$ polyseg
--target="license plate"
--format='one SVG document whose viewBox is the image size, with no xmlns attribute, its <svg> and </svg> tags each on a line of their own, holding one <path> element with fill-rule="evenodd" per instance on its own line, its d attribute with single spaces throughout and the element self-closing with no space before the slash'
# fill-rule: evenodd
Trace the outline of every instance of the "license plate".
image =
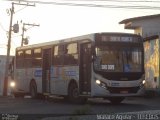
<svg viewBox="0 0 160 120">
<path fill-rule="evenodd" d="M 112 87 L 116 87 L 120 86 L 120 84 L 115 82 L 112 82 L 111 85 Z"/>
<path fill-rule="evenodd" d="M 129 91 L 120 91 L 120 93 L 125 94 L 129 93 L 127 92 Z"/>
</svg>

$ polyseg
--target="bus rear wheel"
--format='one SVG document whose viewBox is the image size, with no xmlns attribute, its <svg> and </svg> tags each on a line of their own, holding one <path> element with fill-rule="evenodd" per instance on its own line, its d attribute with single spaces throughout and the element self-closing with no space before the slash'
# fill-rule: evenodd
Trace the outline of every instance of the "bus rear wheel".
<svg viewBox="0 0 160 120">
<path fill-rule="evenodd" d="M 72 83 L 69 87 L 69 92 L 68 90 L 69 94 L 68 92 L 69 96 L 69 101 L 73 103 L 85 103 L 87 100 L 87 98 L 81 97 L 80 98 L 79 93 L 78 86 L 74 83 Z"/>
<path fill-rule="evenodd" d="M 113 104 L 119 104 L 126 98 L 122 97 L 112 97 L 108 99 L 110 100 L 109 101 Z"/>
</svg>

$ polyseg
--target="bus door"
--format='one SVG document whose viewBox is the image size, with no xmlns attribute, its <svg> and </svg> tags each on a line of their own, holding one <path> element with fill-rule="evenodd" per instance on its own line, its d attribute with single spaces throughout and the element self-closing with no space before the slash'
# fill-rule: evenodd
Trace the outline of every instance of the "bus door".
<svg viewBox="0 0 160 120">
<path fill-rule="evenodd" d="M 84 43 L 80 45 L 80 64 L 79 69 L 80 67 L 79 83 L 79 88 L 80 88 L 79 90 L 81 95 L 90 94 L 91 90 L 91 43 Z"/>
<path fill-rule="evenodd" d="M 51 49 L 50 48 L 48 49 L 43 49 L 43 57 L 42 72 L 42 87 L 43 93 L 49 93 L 50 91 L 50 74 L 51 60 Z"/>
</svg>

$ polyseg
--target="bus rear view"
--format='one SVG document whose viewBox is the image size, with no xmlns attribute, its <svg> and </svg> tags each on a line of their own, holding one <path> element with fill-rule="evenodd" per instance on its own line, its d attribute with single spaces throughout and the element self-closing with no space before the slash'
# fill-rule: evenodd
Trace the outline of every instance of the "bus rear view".
<svg viewBox="0 0 160 120">
<path fill-rule="evenodd" d="M 94 95 L 97 96 L 103 96 L 107 98 L 113 103 L 120 103 L 125 97 L 130 96 L 139 96 L 143 94 L 144 92 L 144 86 L 145 82 L 144 77 L 144 63 L 143 58 L 144 60 L 143 43 L 142 39 L 140 36 L 131 34 L 115 33 L 104 33 L 100 34 L 95 34 L 95 50 L 93 66 L 94 70 L 95 88 Z"/>
</svg>

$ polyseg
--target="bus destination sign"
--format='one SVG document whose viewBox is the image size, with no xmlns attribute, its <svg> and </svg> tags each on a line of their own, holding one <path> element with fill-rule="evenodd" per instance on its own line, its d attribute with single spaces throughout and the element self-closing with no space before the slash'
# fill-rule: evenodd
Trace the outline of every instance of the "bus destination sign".
<svg viewBox="0 0 160 120">
<path fill-rule="evenodd" d="M 101 38 L 101 42 L 138 42 L 137 39 L 138 41 L 138 37 L 134 37 L 124 36 L 108 36 L 102 35 Z"/>
</svg>

